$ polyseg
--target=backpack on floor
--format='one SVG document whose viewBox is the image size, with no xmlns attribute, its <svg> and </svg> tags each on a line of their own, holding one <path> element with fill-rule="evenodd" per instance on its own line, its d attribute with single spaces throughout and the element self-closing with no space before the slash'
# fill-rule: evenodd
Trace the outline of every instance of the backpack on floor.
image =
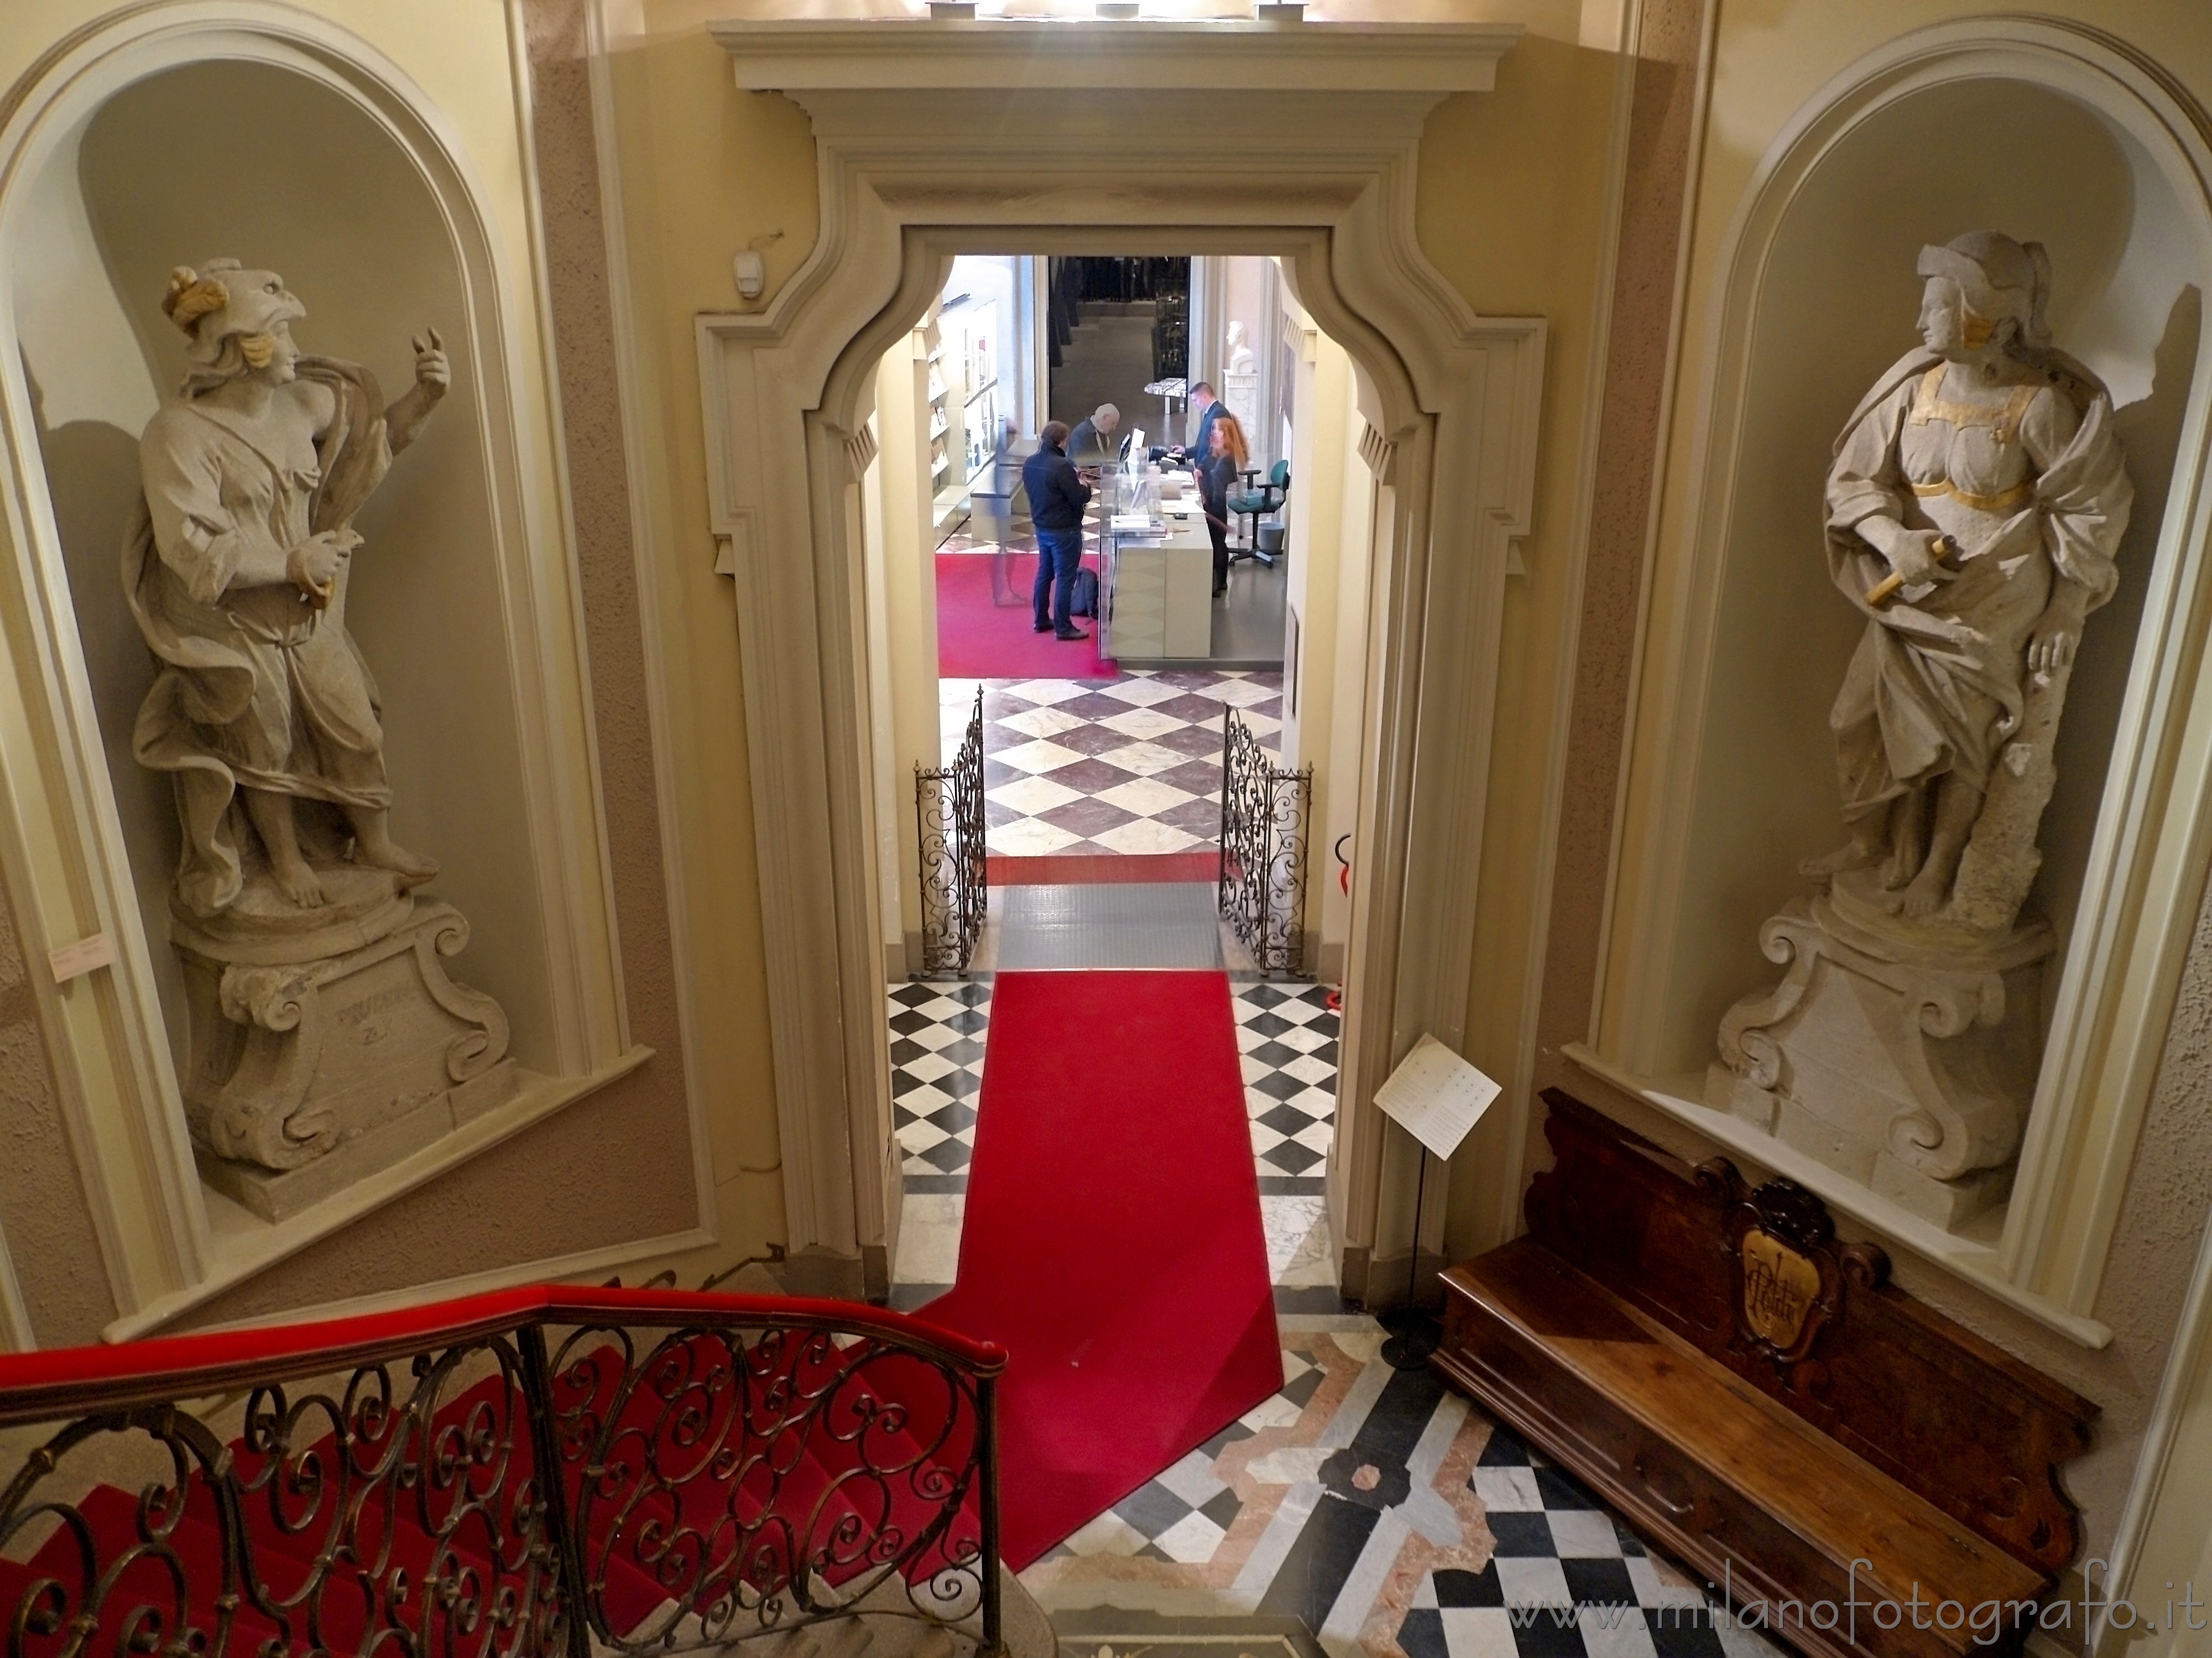
<svg viewBox="0 0 2212 1658">
<path fill-rule="evenodd" d="M 1097 613 L 1098 582 L 1097 572 L 1088 568 L 1079 568 L 1075 574 L 1071 586 L 1069 609 L 1071 615 L 1095 618 Z"/>
</svg>

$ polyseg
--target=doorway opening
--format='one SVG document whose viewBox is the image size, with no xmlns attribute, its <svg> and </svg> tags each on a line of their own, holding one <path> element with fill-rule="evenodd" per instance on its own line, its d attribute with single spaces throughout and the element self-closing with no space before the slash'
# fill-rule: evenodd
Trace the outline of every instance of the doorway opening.
<svg viewBox="0 0 2212 1658">
<path fill-rule="evenodd" d="M 860 483 L 871 671 L 884 920 L 886 1031 L 898 1193 L 890 1295 L 895 1307 L 926 1306 L 957 1281 L 997 975 L 1048 969 L 1217 969 L 1228 973 L 1250 1150 L 1278 1311 L 1340 1313 L 1340 1232 L 1328 1213 L 1350 894 L 1337 877 L 1357 829 L 1369 675 L 1367 601 L 1382 487 L 1362 455 L 1357 369 L 1299 304 L 1273 257 L 961 254 L 911 334 L 895 339 L 876 367 L 872 454 Z M 1264 778 L 1297 780 L 1261 862 L 1296 869 L 1294 917 L 1278 884 L 1274 958 L 1263 963 L 1221 916 L 1225 750 L 1234 740 Z M 1070 428 L 1063 445 L 1089 489 L 1080 556 L 1098 591 L 1078 641 L 1036 629 L 1038 534 L 1023 471 L 1049 420 Z M 927 886 L 947 847 L 950 788 L 975 736 L 988 904 L 963 972 L 929 950 Z M 1189 464 L 1203 423 L 1238 432 L 1224 592 L 1216 595 L 1205 499 Z M 1079 1051 L 1110 1023 L 1097 1006 L 1073 1012 L 1065 1040 Z"/>
</svg>

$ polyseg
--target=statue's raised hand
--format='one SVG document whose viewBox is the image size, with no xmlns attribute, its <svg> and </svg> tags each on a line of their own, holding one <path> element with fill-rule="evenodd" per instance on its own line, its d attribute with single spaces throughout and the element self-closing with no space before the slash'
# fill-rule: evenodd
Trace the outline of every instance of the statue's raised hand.
<svg viewBox="0 0 2212 1658">
<path fill-rule="evenodd" d="M 443 396 L 451 384 L 451 368 L 440 332 L 431 326 L 423 336 L 416 337 L 410 341 L 414 352 L 414 367 L 416 384 L 428 398 L 434 400 Z"/>
<path fill-rule="evenodd" d="M 386 434 L 392 452 L 396 454 L 406 448 L 416 437 L 434 407 L 447 393 L 452 380 L 452 370 L 440 332 L 433 326 L 413 339 L 415 384 L 391 404 L 386 411 Z"/>
</svg>

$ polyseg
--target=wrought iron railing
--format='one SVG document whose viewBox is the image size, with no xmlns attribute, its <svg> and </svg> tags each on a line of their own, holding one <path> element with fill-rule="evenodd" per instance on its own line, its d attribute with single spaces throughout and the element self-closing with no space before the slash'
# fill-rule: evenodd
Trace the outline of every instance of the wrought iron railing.
<svg viewBox="0 0 2212 1658">
<path fill-rule="evenodd" d="M 916 766 L 915 799 L 919 847 L 923 971 L 967 973 L 988 908 L 988 872 L 982 765 L 983 694 L 980 685 L 963 740 L 951 762 L 940 768 Z"/>
<path fill-rule="evenodd" d="M 1312 765 L 1292 770 L 1278 767 L 1234 708 L 1224 709 L 1218 908 L 1263 975 L 1305 975 L 1304 926 L 1307 845 Z"/>
<path fill-rule="evenodd" d="M 0 1358 L 0 1607 L 10 1658 L 570 1658 L 722 1649 L 834 1619 L 917 1619 L 987 1658 L 1002 1655 L 994 1418 L 1002 1351 L 896 1315 L 835 1303 L 670 1291 L 537 1288 L 343 1323 Z"/>
</svg>

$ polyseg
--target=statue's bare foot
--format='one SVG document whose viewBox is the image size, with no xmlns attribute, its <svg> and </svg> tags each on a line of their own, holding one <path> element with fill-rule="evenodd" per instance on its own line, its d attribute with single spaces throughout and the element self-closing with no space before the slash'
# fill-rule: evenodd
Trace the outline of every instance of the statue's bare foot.
<svg viewBox="0 0 2212 1658">
<path fill-rule="evenodd" d="M 1899 906 L 1905 915 L 1920 919 L 1932 914 L 1942 908 L 1948 896 L 1949 884 L 1949 872 L 1937 868 L 1931 861 L 1899 895 Z"/>
<path fill-rule="evenodd" d="M 1881 850 L 1855 839 L 1829 854 L 1802 859 L 1799 865 L 1800 874 L 1814 878 L 1828 877 L 1850 870 L 1869 867 L 1880 860 Z"/>
<path fill-rule="evenodd" d="M 356 841 L 356 862 L 386 871 L 399 876 L 405 885 L 420 885 L 435 878 L 441 867 L 434 859 L 410 851 L 388 840 L 373 844 L 364 840 Z"/>
<path fill-rule="evenodd" d="M 301 908 L 319 908 L 326 902 L 319 880 L 305 860 L 295 859 L 271 863 L 271 876 L 279 890 L 290 902 Z"/>
</svg>

